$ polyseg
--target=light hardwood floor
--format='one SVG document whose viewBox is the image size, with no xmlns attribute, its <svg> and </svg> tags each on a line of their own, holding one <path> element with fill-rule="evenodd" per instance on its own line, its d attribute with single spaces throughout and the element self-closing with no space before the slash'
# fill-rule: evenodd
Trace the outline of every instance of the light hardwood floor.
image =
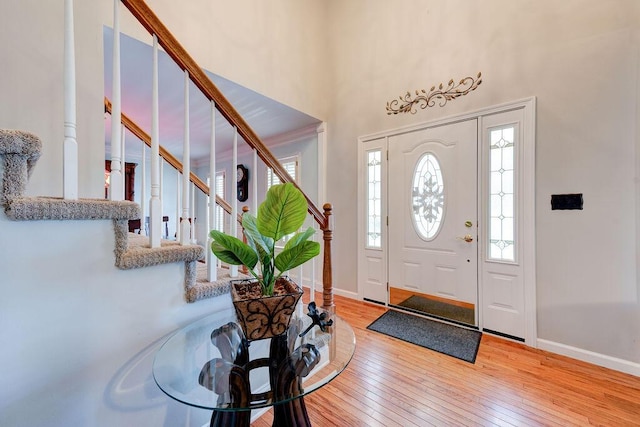
<svg viewBox="0 0 640 427">
<path fill-rule="evenodd" d="M 365 329 L 369 324 L 384 312 L 386 308 L 341 297 L 335 297 L 338 314 L 352 325 L 356 335 L 356 352 L 349 366 L 334 381 L 304 398 L 313 427 L 336 426 L 569 426 L 577 425 L 624 426 L 640 426 L 640 378 L 607 369 L 484 334 L 475 365 Z M 273 419 L 271 410 L 253 423 L 254 427 L 270 427 Z"/>
</svg>

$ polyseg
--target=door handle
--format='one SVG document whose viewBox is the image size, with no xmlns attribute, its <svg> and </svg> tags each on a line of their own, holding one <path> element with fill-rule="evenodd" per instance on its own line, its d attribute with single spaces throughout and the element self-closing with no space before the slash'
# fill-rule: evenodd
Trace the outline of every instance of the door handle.
<svg viewBox="0 0 640 427">
<path fill-rule="evenodd" d="M 468 243 L 470 243 L 474 240 L 472 235 L 471 234 L 467 234 L 461 237 L 457 237 L 458 240 L 463 240 Z"/>
</svg>

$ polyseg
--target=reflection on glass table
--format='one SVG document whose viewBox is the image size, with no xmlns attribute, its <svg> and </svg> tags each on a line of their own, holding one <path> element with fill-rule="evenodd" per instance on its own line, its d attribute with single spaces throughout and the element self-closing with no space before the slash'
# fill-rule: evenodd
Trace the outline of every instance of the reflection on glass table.
<svg viewBox="0 0 640 427">
<path fill-rule="evenodd" d="M 299 306 L 286 334 L 270 339 L 247 341 L 235 319 L 235 315 L 226 316 L 215 314 L 201 319 L 179 330 L 166 341 L 156 354 L 153 366 L 154 378 L 161 390 L 174 399 L 191 406 L 214 410 L 210 426 L 249 426 L 251 409 L 274 406 L 274 426 L 311 426 L 302 397 L 325 385 L 343 371 L 353 356 L 355 349 L 355 337 L 352 329 L 348 323 L 335 314 L 324 314 L 333 322 L 330 326 L 323 324 L 325 332 L 317 325 L 312 325 L 312 317 L 303 313 Z"/>
</svg>

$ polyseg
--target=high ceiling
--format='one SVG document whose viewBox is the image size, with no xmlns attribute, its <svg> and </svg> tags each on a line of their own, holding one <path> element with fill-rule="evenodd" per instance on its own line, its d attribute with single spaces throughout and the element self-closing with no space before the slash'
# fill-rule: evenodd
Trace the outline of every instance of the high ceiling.
<svg viewBox="0 0 640 427">
<path fill-rule="evenodd" d="M 263 141 L 294 131 L 319 124 L 320 120 L 314 118 L 205 70 L 214 83 Z M 151 131 L 151 109 L 152 47 L 123 34 L 120 39 L 121 61 L 121 82 L 122 112 L 128 116 L 150 135 Z M 159 51 L 159 122 L 160 144 L 177 158 L 182 159 L 184 132 L 184 74 L 164 52 Z M 190 151 L 192 162 L 207 161 L 209 154 L 211 122 L 210 103 L 191 82 L 189 88 L 189 119 Z M 113 68 L 112 64 L 113 30 L 105 26 L 103 33 L 104 38 L 105 96 L 111 100 Z M 218 153 L 229 152 L 233 139 L 233 129 L 220 114 L 216 112 L 216 144 Z M 138 161 L 142 154 L 141 143 L 127 131 L 125 153 L 126 161 Z M 110 116 L 106 114 L 105 125 L 106 159 L 110 158 L 111 124 Z"/>
</svg>

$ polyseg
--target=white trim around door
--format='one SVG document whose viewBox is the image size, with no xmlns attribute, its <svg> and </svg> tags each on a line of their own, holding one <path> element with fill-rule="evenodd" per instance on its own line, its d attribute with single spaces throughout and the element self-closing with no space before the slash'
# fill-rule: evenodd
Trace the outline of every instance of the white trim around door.
<svg viewBox="0 0 640 427">
<path fill-rule="evenodd" d="M 536 318 L 535 231 L 535 98 L 533 97 L 454 116 L 359 137 L 358 160 L 358 298 L 388 305 L 388 205 L 388 191 L 398 191 L 388 187 L 388 150 L 390 141 L 396 136 L 472 119 L 478 119 L 478 204 L 478 222 L 477 235 L 479 244 L 478 257 L 478 326 L 480 330 L 520 340 L 535 348 L 537 340 Z M 513 197 L 513 213 L 506 211 L 505 216 L 513 215 L 514 227 L 496 241 L 495 224 L 499 219 L 491 209 L 492 180 L 489 155 L 491 132 L 501 126 L 509 128 L 513 135 Z M 371 183 L 371 152 L 381 152 L 380 168 L 379 183 Z M 490 241 L 512 246 L 513 252 L 507 251 L 502 259 L 491 246 Z M 380 189 L 380 201 L 370 195 L 376 189 Z"/>
</svg>

